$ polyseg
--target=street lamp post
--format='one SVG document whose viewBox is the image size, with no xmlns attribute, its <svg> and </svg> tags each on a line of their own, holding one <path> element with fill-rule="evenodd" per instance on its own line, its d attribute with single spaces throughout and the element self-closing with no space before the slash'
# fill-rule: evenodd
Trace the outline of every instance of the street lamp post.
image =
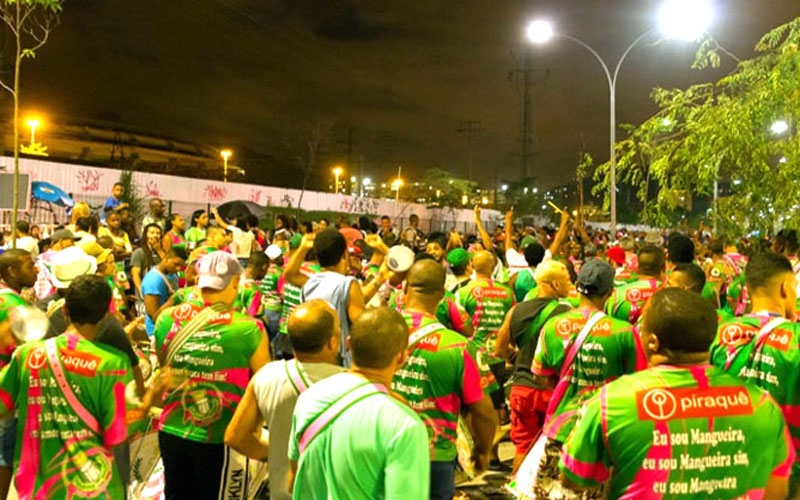
<svg viewBox="0 0 800 500">
<path fill-rule="evenodd" d="M 392 187 L 396 192 L 396 196 L 395 201 L 398 202 L 399 200 L 399 195 L 401 186 L 402 187 L 403 183 L 402 179 L 398 177 L 395 181 L 392 182 Z"/>
<path fill-rule="evenodd" d="M 340 177 L 343 172 L 343 171 L 342 167 L 337 166 L 332 170 L 334 174 L 335 178 L 335 194 L 339 194 L 339 181 Z"/>
<path fill-rule="evenodd" d="M 547 42 L 555 35 L 575 42 L 592 54 L 600 64 L 606 76 L 609 89 L 609 162 L 610 166 L 609 179 L 610 224 L 612 233 L 616 232 L 617 215 L 616 198 L 616 154 L 615 150 L 616 136 L 616 84 L 621 66 L 627 56 L 636 45 L 655 31 L 655 29 L 649 29 L 636 38 L 625 50 L 615 66 L 612 74 L 607 63 L 596 50 L 580 39 L 564 33 L 556 33 L 549 22 L 542 20 L 537 20 L 529 23 L 526 34 L 531 43 L 542 44 Z M 671 37 L 687 40 L 696 40 L 705 30 L 710 22 L 711 15 L 709 2 L 705 0 L 668 0 L 659 12 L 661 31 Z"/>
<path fill-rule="evenodd" d="M 231 155 L 232 155 L 232 151 L 228 149 L 225 149 L 220 152 L 221 157 L 223 158 L 224 166 L 224 182 L 227 183 L 228 164 L 228 160 Z"/>
<path fill-rule="evenodd" d="M 30 119 L 25 123 L 29 126 L 31 130 L 30 146 L 33 147 L 33 146 L 35 142 L 35 132 L 36 128 L 40 125 L 40 121 L 37 119 Z"/>
</svg>

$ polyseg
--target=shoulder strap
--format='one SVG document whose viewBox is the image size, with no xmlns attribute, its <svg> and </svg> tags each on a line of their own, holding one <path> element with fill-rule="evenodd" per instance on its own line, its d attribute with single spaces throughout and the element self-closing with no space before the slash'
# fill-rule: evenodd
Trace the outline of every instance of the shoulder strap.
<svg viewBox="0 0 800 500">
<path fill-rule="evenodd" d="M 435 332 L 447 328 L 439 322 L 434 322 L 418 329 L 409 336 L 408 348 L 411 348 L 425 337 L 430 334 Z"/>
<path fill-rule="evenodd" d="M 86 425 L 91 430 L 97 434 L 102 436 L 102 430 L 97 420 L 76 397 L 72 389 L 67 381 L 59 359 L 57 353 L 56 338 L 50 338 L 45 343 L 45 348 L 51 368 L 61 391 L 70 406 Z"/>
<path fill-rule="evenodd" d="M 173 286 L 162 272 L 157 269 L 154 269 L 159 275 L 160 276 L 167 287 L 169 294 L 171 294 L 175 291 Z"/>
<path fill-rule="evenodd" d="M 330 424 L 334 421 L 348 408 L 359 401 L 375 395 L 388 392 L 385 387 L 369 382 L 365 382 L 359 385 L 331 404 L 304 428 L 300 434 L 299 445 L 299 451 L 301 455 L 316 436 Z"/>
<path fill-rule="evenodd" d="M 572 345 L 563 363 L 560 374 L 559 380 L 555 387 L 547 408 L 545 422 L 549 422 L 560 404 L 563 398 L 569 384 L 566 376 L 572 371 L 572 364 L 581 346 L 594 327 L 602 318 L 607 317 L 604 313 L 597 311 L 590 317 Z"/>
<path fill-rule="evenodd" d="M 749 354 L 747 362 L 747 367 L 751 367 L 756 357 L 761 351 L 766 340 L 775 328 L 788 321 L 785 317 L 775 317 L 762 327 L 753 341 L 753 347 Z"/>
<path fill-rule="evenodd" d="M 297 395 L 298 395 L 305 391 L 310 385 L 301 371 L 297 359 L 292 360 L 284 360 L 284 369 L 289 381 Z"/>
<path fill-rule="evenodd" d="M 48 304 L 46 314 L 47 318 L 51 318 L 53 314 L 54 314 L 64 306 L 65 302 L 65 298 L 61 298 L 51 302 Z"/>
<path fill-rule="evenodd" d="M 198 332 L 204 327 L 218 314 L 224 310 L 224 305 L 217 303 L 204 309 L 195 316 L 181 328 L 171 340 L 167 346 L 166 354 L 159 360 L 162 366 L 167 366 L 180 349 L 189 339 L 193 335 Z"/>
<path fill-rule="evenodd" d="M 561 370 L 561 378 L 564 379 L 569 370 L 580 348 L 597 323 L 606 316 L 603 312 L 597 311 L 590 317 L 572 345 L 565 358 Z"/>
<path fill-rule="evenodd" d="M 537 332 L 540 331 L 555 309 L 559 305 L 559 301 L 556 299 L 554 299 L 546 305 L 540 312 L 534 321 L 527 330 L 529 331 Z"/>
<path fill-rule="evenodd" d="M 755 345 L 761 347 L 773 330 L 782 324 L 788 322 L 789 320 L 783 317 L 775 317 L 761 328 L 755 339 Z"/>
</svg>

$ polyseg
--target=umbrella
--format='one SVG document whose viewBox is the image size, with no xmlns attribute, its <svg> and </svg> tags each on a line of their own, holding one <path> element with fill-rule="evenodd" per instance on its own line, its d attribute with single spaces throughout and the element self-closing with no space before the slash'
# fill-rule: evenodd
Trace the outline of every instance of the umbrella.
<svg viewBox="0 0 800 500">
<path fill-rule="evenodd" d="M 235 218 L 245 217 L 249 215 L 253 215 L 260 219 L 269 215 L 266 208 L 247 200 L 234 200 L 218 206 L 218 213 L 224 218 L 228 220 Z"/>
<path fill-rule="evenodd" d="M 60 188 L 52 184 L 41 181 L 34 181 L 31 185 L 33 198 L 39 200 L 57 204 L 61 206 L 70 208 L 74 206 L 74 200 L 64 191 Z"/>
</svg>

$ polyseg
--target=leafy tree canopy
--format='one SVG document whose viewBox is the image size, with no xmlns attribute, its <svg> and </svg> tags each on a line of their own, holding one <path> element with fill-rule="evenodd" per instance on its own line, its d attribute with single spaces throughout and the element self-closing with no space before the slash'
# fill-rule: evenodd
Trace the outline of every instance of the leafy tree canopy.
<svg viewBox="0 0 800 500">
<path fill-rule="evenodd" d="M 716 82 L 694 85 L 684 90 L 656 88 L 651 95 L 660 110 L 637 128 L 630 128 L 629 137 L 616 145 L 618 181 L 637 187 L 639 199 L 645 201 L 646 221 L 666 227 L 688 195 L 713 195 L 715 179 L 730 185 L 730 196 L 719 200 L 717 219 L 721 230 L 731 234 L 740 234 L 750 230 L 772 231 L 776 226 L 800 228 L 800 138 L 797 133 L 800 120 L 800 17 L 767 33 L 756 46 L 757 55 L 752 59 L 740 61 L 732 72 Z M 706 40 L 699 48 L 694 66 L 699 68 L 718 64 L 723 49 L 712 40 Z M 595 193 L 607 192 L 609 163 L 597 169 Z M 647 201 L 648 178 L 660 186 L 654 199 Z M 778 119 L 787 123 L 788 129 L 778 134 L 771 127 Z"/>
</svg>

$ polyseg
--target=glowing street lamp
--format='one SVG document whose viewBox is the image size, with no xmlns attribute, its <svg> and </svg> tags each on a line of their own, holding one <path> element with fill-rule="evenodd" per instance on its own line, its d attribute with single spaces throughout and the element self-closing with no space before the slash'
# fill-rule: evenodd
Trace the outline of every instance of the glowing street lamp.
<svg viewBox="0 0 800 500">
<path fill-rule="evenodd" d="M 332 171 L 335 177 L 335 194 L 339 194 L 339 179 L 343 172 L 343 168 L 339 166 L 338 166 L 332 169 Z"/>
<path fill-rule="evenodd" d="M 30 127 L 31 131 L 30 146 L 32 147 L 35 142 L 35 132 L 36 128 L 40 126 L 41 124 L 40 120 L 33 118 L 26 121 L 26 124 Z"/>
<path fill-rule="evenodd" d="M 392 190 L 396 190 L 396 197 L 395 202 L 399 201 L 399 196 L 400 190 L 403 185 L 403 183 L 402 179 L 398 177 L 392 182 L 391 186 Z"/>
<path fill-rule="evenodd" d="M 527 39 L 532 43 L 540 45 L 548 42 L 555 36 L 568 39 L 580 45 L 593 55 L 600 64 L 606 76 L 609 89 L 610 124 L 610 177 L 609 181 L 610 197 L 610 223 L 612 234 L 616 229 L 617 214 L 616 199 L 616 155 L 615 151 L 616 135 L 616 85 L 621 65 L 632 49 L 641 41 L 653 33 L 654 29 L 647 30 L 632 42 L 624 51 L 612 72 L 606 62 L 596 50 L 580 39 L 564 33 L 557 32 L 547 20 L 535 20 L 529 24 L 526 30 Z M 670 38 L 677 38 L 683 40 L 696 40 L 704 33 L 712 18 L 710 0 L 666 0 L 659 12 L 659 26 L 661 33 Z"/>
<path fill-rule="evenodd" d="M 227 180 L 228 164 L 228 160 L 232 154 L 232 151 L 228 149 L 223 149 L 225 150 L 220 151 L 220 154 L 223 159 L 224 165 L 224 181 L 226 184 Z"/>
</svg>

